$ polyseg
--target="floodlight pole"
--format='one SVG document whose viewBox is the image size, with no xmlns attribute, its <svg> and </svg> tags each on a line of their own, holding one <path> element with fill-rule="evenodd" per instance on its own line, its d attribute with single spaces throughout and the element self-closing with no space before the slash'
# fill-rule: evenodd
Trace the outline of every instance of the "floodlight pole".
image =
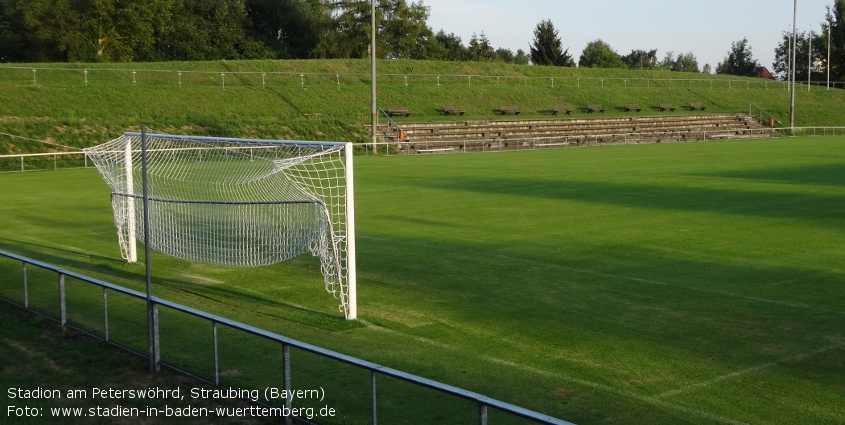
<svg viewBox="0 0 845 425">
<path fill-rule="evenodd" d="M 791 86 L 790 121 L 790 128 L 793 135 L 794 135 L 795 121 L 795 80 L 796 82 L 795 68 L 797 53 L 797 0 L 794 0 L 793 29 L 793 34 L 792 43 L 793 51 L 791 69 Z"/>
<path fill-rule="evenodd" d="M 371 140 L 373 152 L 377 152 L 377 125 L 378 117 L 377 113 L 376 80 L 376 0 L 371 0 L 371 45 L 370 49 L 371 63 Z"/>
<path fill-rule="evenodd" d="M 808 92 L 812 91 L 811 90 L 812 68 L 812 34 L 813 36 L 812 30 L 809 31 L 808 40 L 809 45 L 808 52 Z"/>
</svg>

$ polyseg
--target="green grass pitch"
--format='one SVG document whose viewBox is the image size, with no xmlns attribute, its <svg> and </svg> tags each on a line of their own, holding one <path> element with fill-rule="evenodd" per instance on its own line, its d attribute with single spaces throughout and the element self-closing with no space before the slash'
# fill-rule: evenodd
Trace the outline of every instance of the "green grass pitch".
<svg viewBox="0 0 845 425">
<path fill-rule="evenodd" d="M 360 322 L 343 322 L 331 297 L 323 292 L 317 259 L 301 257 L 285 264 L 255 269 L 227 269 L 153 255 L 154 291 L 157 295 L 322 346 L 478 392 L 580 424 L 845 424 L 845 138 L 828 137 L 625 146 L 479 154 L 356 158 L 356 201 Z M 143 265 L 120 262 L 106 185 L 94 169 L 0 174 L 0 248 L 134 288 L 143 289 Z M 427 394 L 406 405 L 385 399 L 387 411 L 410 411 L 435 418 L 442 400 Z M 275 357 L 272 350 L 241 343 L 223 358 Z M 338 399 L 365 392 L 368 377 L 363 375 L 362 391 L 349 390 L 326 372 L 322 382 Z M 207 366 L 208 361 L 172 345 L 164 347 L 164 358 Z M 238 365 L 233 380 L 265 375 L 260 368 Z M 365 423 L 366 396 L 362 413 L 348 406 L 346 423 Z M 19 298 L 17 287 L 0 277 L 2 295 Z M 19 266 L 0 259 L 0 268 L 7 273 Z M 467 416 L 453 423 L 472 423 L 473 406 Z M 76 319 L 96 323 L 98 313 Z M 46 309 L 52 308 L 47 294 L 40 299 Z M 177 327 L 166 332 L 191 334 Z"/>
</svg>

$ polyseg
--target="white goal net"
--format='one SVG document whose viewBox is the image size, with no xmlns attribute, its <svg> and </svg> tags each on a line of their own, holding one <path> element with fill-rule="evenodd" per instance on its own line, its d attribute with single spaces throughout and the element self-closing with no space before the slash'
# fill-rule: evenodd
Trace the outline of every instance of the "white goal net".
<svg viewBox="0 0 845 425">
<path fill-rule="evenodd" d="M 340 309 L 348 319 L 356 318 L 354 244 L 351 144 L 343 143 L 220 138 L 156 134 L 126 133 L 117 139 L 85 150 L 111 188 L 115 223 L 123 256 L 130 262 L 137 260 L 135 241 L 148 242 L 149 248 L 178 258 L 233 267 L 267 266 L 307 253 L 319 256 L 326 290 L 339 300 Z M 146 142 L 147 213 L 149 241 L 144 241 L 143 138 Z"/>
</svg>

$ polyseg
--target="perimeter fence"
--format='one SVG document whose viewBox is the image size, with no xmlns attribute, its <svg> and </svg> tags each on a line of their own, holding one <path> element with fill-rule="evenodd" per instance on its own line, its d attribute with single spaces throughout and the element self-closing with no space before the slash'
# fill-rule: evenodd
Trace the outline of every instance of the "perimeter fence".
<svg viewBox="0 0 845 425">
<path fill-rule="evenodd" d="M 428 417 L 437 423 L 526 424 L 573 425 L 568 422 L 476 393 L 296 340 L 275 333 L 133 290 L 36 260 L 0 250 L 0 300 L 58 323 L 63 331 L 72 329 L 149 360 L 158 367 L 166 367 L 210 385 L 242 395 L 238 397 L 273 410 L 285 418 L 285 423 L 370 423 L 376 425 L 380 419 L 392 424 L 416 424 Z M 252 380 L 234 378 L 224 372 L 234 370 L 248 371 L 260 368 L 259 377 Z M 297 394 L 297 390 L 319 395 L 318 400 L 298 399 L 295 406 L 292 397 L 274 397 L 274 394 Z M 146 319 L 151 317 L 155 351 L 144 347 L 148 328 Z M 247 355 L 240 347 L 262 347 L 265 359 Z M 424 398 L 431 398 L 425 408 Z"/>
<path fill-rule="evenodd" d="M 222 88 L 237 86 L 254 88 L 331 87 L 341 88 L 345 86 L 370 84 L 371 78 L 370 73 L 273 71 L 238 71 L 232 70 L 210 71 L 167 69 L 80 67 L 54 67 L 11 65 L 0 66 L 0 86 L 23 85 L 54 87 L 121 86 L 208 87 L 216 86 Z M 469 74 L 429 74 L 408 72 L 410 73 L 378 73 L 378 85 L 403 86 L 439 86 L 443 85 L 520 87 L 593 87 L 622 89 L 635 88 L 668 88 L 770 90 L 789 91 L 789 84 L 785 81 L 760 79 L 704 78 L 699 77 L 679 78 L 654 78 L 551 76 L 485 75 Z M 804 90 L 826 90 L 830 88 L 845 88 L 845 82 L 809 81 L 799 81 Z"/>
</svg>

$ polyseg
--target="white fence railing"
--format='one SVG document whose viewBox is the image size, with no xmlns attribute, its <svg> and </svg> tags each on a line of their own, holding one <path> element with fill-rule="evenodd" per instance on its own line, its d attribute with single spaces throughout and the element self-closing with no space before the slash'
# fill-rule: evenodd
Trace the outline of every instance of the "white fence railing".
<svg viewBox="0 0 845 425">
<path fill-rule="evenodd" d="M 228 69 L 211 70 L 159 69 L 143 69 L 124 67 L 74 66 L 69 64 L 64 67 L 9 65 L 0 66 L 0 85 L 66 86 L 129 85 L 164 85 L 176 87 L 203 86 L 244 86 L 260 88 L 279 87 L 337 86 L 369 84 L 370 73 L 301 72 L 293 70 L 258 70 L 240 71 Z M 678 78 L 650 78 L 555 76 L 491 75 L 467 74 L 428 74 L 410 72 L 406 73 L 379 73 L 379 84 L 412 86 L 429 85 L 459 85 L 468 86 L 479 85 L 565 87 L 640 88 L 673 88 L 769 90 L 789 91 L 789 84 L 785 81 L 746 78 L 740 79 L 707 77 L 706 74 L 678 73 Z M 829 87 L 827 81 L 809 81 L 811 90 L 825 90 L 845 87 L 845 82 L 831 82 Z M 808 81 L 798 82 L 807 86 Z"/>
<path fill-rule="evenodd" d="M 71 168 L 86 168 L 93 165 L 85 153 L 79 152 L 30 153 L 26 154 L 0 155 L 0 172 L 14 172 L 44 170 L 53 170 Z"/>
</svg>

